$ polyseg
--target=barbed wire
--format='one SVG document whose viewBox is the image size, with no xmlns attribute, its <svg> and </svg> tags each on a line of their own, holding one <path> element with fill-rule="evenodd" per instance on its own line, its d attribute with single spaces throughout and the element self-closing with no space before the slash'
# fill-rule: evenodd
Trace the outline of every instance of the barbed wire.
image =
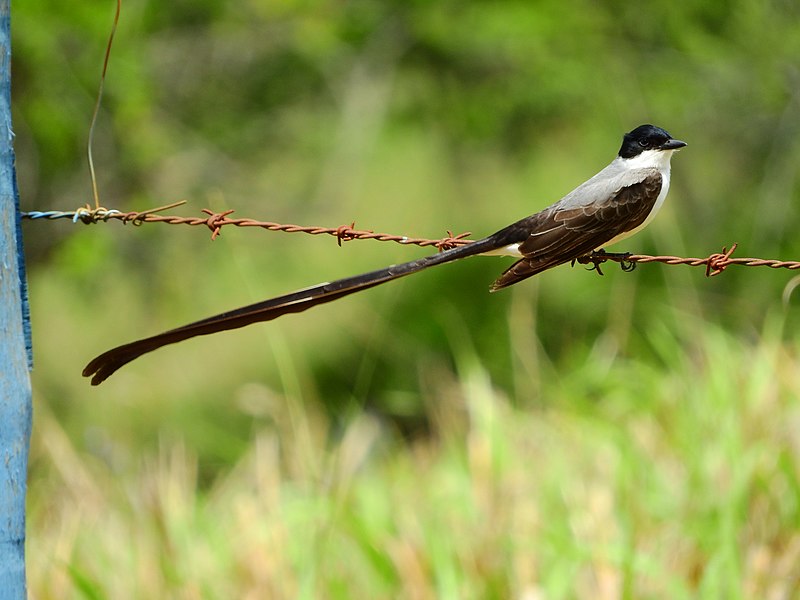
<svg viewBox="0 0 800 600">
<path fill-rule="evenodd" d="M 140 212 L 123 212 L 113 209 L 83 207 L 73 211 L 31 211 L 22 213 L 22 218 L 31 220 L 42 219 L 48 220 L 69 219 L 76 223 L 92 224 L 116 220 L 137 225 L 144 223 L 163 223 L 175 225 L 206 226 L 212 231 L 212 240 L 220 235 L 222 227 L 230 225 L 240 227 L 253 227 L 289 233 L 304 233 L 312 235 L 330 235 L 336 237 L 339 245 L 344 241 L 369 239 L 423 247 L 435 247 L 441 251 L 474 242 L 465 238 L 472 232 L 466 232 L 455 235 L 448 231 L 447 237 L 436 239 L 413 237 L 355 229 L 355 222 L 337 227 L 305 226 L 264 221 L 248 218 L 231 218 L 232 210 L 217 213 L 208 209 L 201 209 L 208 217 L 185 217 L 174 215 L 163 215 L 158 213 L 181 205 L 186 202 L 176 203 Z"/>
<path fill-rule="evenodd" d="M 658 256 L 631 254 L 613 254 L 597 251 L 576 260 L 577 263 L 592 265 L 591 270 L 596 270 L 601 274 L 600 265 L 607 261 L 613 261 L 621 264 L 623 270 L 631 270 L 633 264 L 655 262 L 670 265 L 706 266 L 706 277 L 719 275 L 729 266 L 734 265 L 755 267 L 764 266 L 775 269 L 782 268 L 793 270 L 800 270 L 800 261 L 786 261 L 774 259 L 746 258 L 732 258 L 732 255 L 739 245 L 735 243 L 728 249 L 724 247 L 721 253 L 714 253 L 705 258 L 683 257 L 666 255 Z"/>
<path fill-rule="evenodd" d="M 147 223 L 163 223 L 173 225 L 206 226 L 211 230 L 211 240 L 216 239 L 224 226 L 255 227 L 273 231 L 335 236 L 340 247 L 343 241 L 364 240 L 368 239 L 424 247 L 434 247 L 441 251 L 475 242 L 467 238 L 472 232 L 466 232 L 455 235 L 448 230 L 447 236 L 439 239 L 430 239 L 355 229 L 355 222 L 337 227 L 305 226 L 264 221 L 248 218 L 231 218 L 232 210 L 217 212 L 207 209 L 201 209 L 207 217 L 188 217 L 158 214 L 186 203 L 182 201 L 148 210 L 127 212 L 101 207 L 93 208 L 88 205 L 72 211 L 30 211 L 21 213 L 22 219 L 37 220 L 69 219 L 76 223 L 93 224 L 115 220 L 136 225 Z M 623 270 L 632 270 L 637 263 L 658 263 L 670 265 L 705 266 L 707 277 L 719 275 L 730 265 L 800 270 L 800 261 L 737 257 L 731 257 L 737 246 L 735 242 L 729 249 L 723 248 L 721 253 L 713 253 L 706 258 L 684 257 L 665 255 L 658 256 L 625 253 L 619 254 L 598 251 L 579 258 L 575 262 L 586 265 L 602 275 L 601 264 L 610 261 L 619 263 Z"/>
</svg>

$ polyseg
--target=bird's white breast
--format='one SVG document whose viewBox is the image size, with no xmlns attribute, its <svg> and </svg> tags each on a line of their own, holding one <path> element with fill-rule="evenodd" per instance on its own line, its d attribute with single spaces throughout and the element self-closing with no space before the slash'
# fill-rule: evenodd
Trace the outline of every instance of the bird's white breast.
<svg viewBox="0 0 800 600">
<path fill-rule="evenodd" d="M 653 220 L 660 210 L 669 191 L 671 168 L 670 160 L 674 151 L 660 151 L 648 150 L 635 157 L 628 159 L 617 159 L 625 161 L 625 167 L 629 169 L 654 168 L 658 170 L 662 180 L 661 189 L 652 209 L 644 221 L 637 227 L 629 231 L 622 233 L 603 245 L 605 247 L 625 239 L 640 231 L 644 228 Z"/>
</svg>

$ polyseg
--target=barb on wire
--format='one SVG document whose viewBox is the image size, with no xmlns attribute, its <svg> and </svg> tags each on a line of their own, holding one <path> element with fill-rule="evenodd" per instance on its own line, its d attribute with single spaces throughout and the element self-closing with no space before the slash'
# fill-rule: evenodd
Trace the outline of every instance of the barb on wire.
<svg viewBox="0 0 800 600">
<path fill-rule="evenodd" d="M 138 225 L 147 222 L 155 222 L 175 225 L 206 226 L 211 230 L 211 240 L 216 239 L 224 226 L 253 227 L 290 233 L 304 233 L 312 235 L 328 235 L 336 237 L 338 246 L 347 241 L 368 239 L 424 247 L 435 247 L 439 252 L 476 241 L 468 239 L 470 232 L 455 234 L 448 230 L 446 237 L 439 239 L 420 238 L 356 229 L 354 222 L 336 227 L 304 226 L 292 224 L 283 224 L 246 218 L 232 218 L 233 209 L 218 213 L 204 208 L 205 217 L 187 217 L 157 214 L 184 204 L 185 200 L 163 206 L 138 212 L 123 212 L 112 209 L 84 207 L 75 211 L 34 211 L 22 213 L 23 219 L 42 220 L 69 219 L 89 224 L 117 220 Z M 788 261 L 769 259 L 731 257 L 737 246 L 734 242 L 729 249 L 723 248 L 721 253 L 714 253 L 704 258 L 683 257 L 667 255 L 658 256 L 624 253 L 608 253 L 601 250 L 579 258 L 575 262 L 590 266 L 590 270 L 595 270 L 602 276 L 600 265 L 608 261 L 619 263 L 624 271 L 631 271 L 636 264 L 654 262 L 671 265 L 706 266 L 706 276 L 717 276 L 730 265 L 749 266 L 763 266 L 775 269 L 782 268 L 800 271 L 800 261 Z"/>
</svg>

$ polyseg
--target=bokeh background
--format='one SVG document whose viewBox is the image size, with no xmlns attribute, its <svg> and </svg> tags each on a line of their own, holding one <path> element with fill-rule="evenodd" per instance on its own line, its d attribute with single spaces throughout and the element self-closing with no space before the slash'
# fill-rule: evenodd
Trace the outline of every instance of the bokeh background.
<svg viewBox="0 0 800 600">
<path fill-rule="evenodd" d="M 30 477 L 28 562 L 32 597 L 617 598 L 785 598 L 800 594 L 800 316 L 793 272 L 735 268 L 708 280 L 701 269 L 642 264 L 631 274 L 609 265 L 604 278 L 567 265 L 491 296 L 487 288 L 509 261 L 483 257 L 429 271 L 300 315 L 163 349 L 134 362 L 96 389 L 79 375 L 87 360 L 112 346 L 294 289 L 421 256 L 426 250 L 385 244 L 228 228 L 212 243 L 205 228 L 108 224 L 84 226 L 63 221 L 25 223 L 35 347 L 35 418 Z M 121 210 L 143 210 L 185 198 L 189 205 L 171 212 L 194 216 L 207 207 L 261 220 L 362 228 L 432 238 L 468 230 L 480 237 L 551 203 L 613 159 L 623 133 L 642 123 L 656 123 L 690 144 L 674 158 L 669 201 L 653 225 L 618 250 L 702 257 L 738 241 L 740 255 L 800 259 L 800 5 L 790 0 L 689 0 L 672 3 L 456 1 L 127 0 L 113 50 L 93 149 L 103 205 Z M 13 3 L 13 96 L 19 183 L 24 210 L 71 210 L 92 200 L 84 147 L 115 3 L 35 1 Z"/>
</svg>

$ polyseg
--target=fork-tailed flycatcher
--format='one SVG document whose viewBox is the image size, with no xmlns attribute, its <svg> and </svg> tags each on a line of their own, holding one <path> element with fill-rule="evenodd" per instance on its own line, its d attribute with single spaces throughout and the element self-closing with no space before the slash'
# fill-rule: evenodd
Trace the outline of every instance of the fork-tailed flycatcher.
<svg viewBox="0 0 800 600">
<path fill-rule="evenodd" d="M 641 125 L 625 135 L 617 157 L 605 168 L 554 204 L 475 242 L 405 263 L 311 287 L 214 316 L 109 350 L 92 360 L 83 371 L 83 375 L 91 378 L 92 385 L 98 385 L 125 364 L 155 349 L 194 337 L 242 327 L 257 322 L 271 320 L 288 313 L 296 313 L 434 266 L 476 255 L 512 256 L 518 259 L 491 285 L 491 291 L 496 291 L 551 268 L 574 260 L 632 235 L 647 225 L 660 209 L 668 192 L 670 180 L 670 160 L 673 152 L 685 146 L 685 142 L 673 138 L 663 129 L 650 125 Z"/>
</svg>

